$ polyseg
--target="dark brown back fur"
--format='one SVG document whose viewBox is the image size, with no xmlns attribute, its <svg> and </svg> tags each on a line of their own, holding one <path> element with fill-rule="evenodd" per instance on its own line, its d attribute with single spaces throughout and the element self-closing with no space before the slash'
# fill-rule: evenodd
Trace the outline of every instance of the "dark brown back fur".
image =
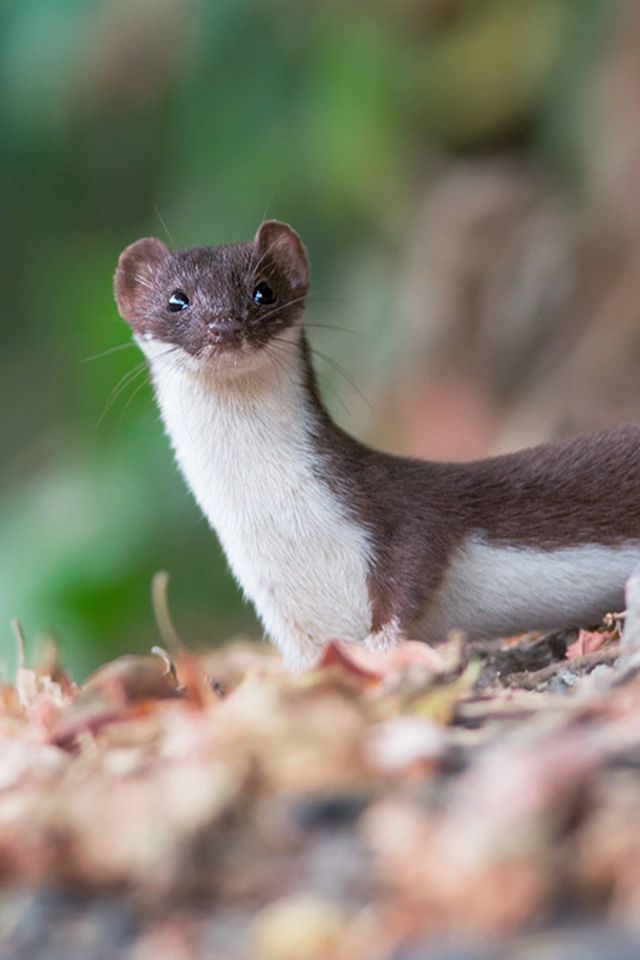
<svg viewBox="0 0 640 960">
<path fill-rule="evenodd" d="M 640 425 L 630 424 L 595 434 L 547 444 L 510 454 L 468 463 L 438 463 L 394 456 L 367 448 L 338 428 L 330 419 L 320 401 L 307 349 L 304 345 L 308 389 L 318 415 L 317 446 L 327 467 L 326 479 L 356 517 L 370 530 L 376 550 L 371 589 L 375 613 L 374 631 L 386 623 L 402 597 L 401 614 L 409 620 L 419 616 L 425 597 L 438 586 L 454 550 L 467 536 L 478 534 L 491 544 L 548 550 L 589 544 L 614 545 L 633 540 L 640 542 Z"/>
</svg>

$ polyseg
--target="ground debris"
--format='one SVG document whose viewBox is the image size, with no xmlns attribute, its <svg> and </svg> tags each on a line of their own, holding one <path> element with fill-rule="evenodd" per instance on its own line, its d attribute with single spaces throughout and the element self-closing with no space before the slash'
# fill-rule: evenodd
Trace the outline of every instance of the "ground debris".
<svg viewBox="0 0 640 960">
<path fill-rule="evenodd" d="M 241 642 L 196 658 L 181 646 L 107 664 L 83 685 L 73 685 L 52 653 L 33 671 L 21 663 L 17 685 L 0 689 L 0 956 L 15 960 L 112 958 L 126 960 L 388 960 L 591 956 L 597 939 L 640 957 L 640 707 L 640 673 L 620 640 L 619 619 L 612 619 L 600 632 L 525 638 L 468 649 L 459 636 L 434 653 L 416 644 L 378 655 L 331 643 L 317 669 L 292 677 L 265 646 Z"/>
</svg>

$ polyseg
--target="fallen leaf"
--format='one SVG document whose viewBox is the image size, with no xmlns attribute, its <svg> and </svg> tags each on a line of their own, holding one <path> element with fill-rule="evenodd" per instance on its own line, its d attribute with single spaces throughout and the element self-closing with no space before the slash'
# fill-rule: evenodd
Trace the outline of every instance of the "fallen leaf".
<svg viewBox="0 0 640 960">
<path fill-rule="evenodd" d="M 578 638 L 571 644 L 567 648 L 566 659 L 571 659 L 595 652 L 602 648 L 605 644 L 612 641 L 613 637 L 608 633 L 601 631 L 590 631 L 581 628 L 578 634 Z"/>
</svg>

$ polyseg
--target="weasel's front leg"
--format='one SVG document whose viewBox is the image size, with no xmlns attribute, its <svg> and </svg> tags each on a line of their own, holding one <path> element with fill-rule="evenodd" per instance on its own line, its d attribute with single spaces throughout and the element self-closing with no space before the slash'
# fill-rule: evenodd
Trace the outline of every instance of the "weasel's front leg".
<svg viewBox="0 0 640 960">
<path fill-rule="evenodd" d="M 279 633 L 276 642 L 286 668 L 294 673 L 299 673 L 312 668 L 319 662 L 326 645 L 313 640 L 306 635 L 290 632 L 284 635 Z M 407 639 L 405 634 L 399 627 L 395 620 L 376 631 L 369 633 L 360 644 L 354 644 L 352 649 L 362 646 L 372 652 L 387 652 L 400 646 Z M 336 636 L 335 641 L 341 643 L 341 638 Z"/>
<path fill-rule="evenodd" d="M 363 641 L 365 647 L 372 652 L 384 652 L 396 649 L 409 641 L 425 641 L 421 627 L 425 612 L 436 595 L 444 572 L 450 562 L 444 544 L 429 544 L 429 555 L 425 557 L 406 555 L 406 544 L 410 544 L 415 537 L 414 528 L 402 526 L 396 531 L 392 543 L 387 545 L 385 563 L 379 562 L 369 571 L 368 584 L 373 622 L 368 634 Z M 392 576 L 389 571 L 403 571 Z M 446 640 L 446 634 L 437 639 Z"/>
<path fill-rule="evenodd" d="M 293 673 L 300 673 L 312 668 L 317 664 L 321 657 L 324 645 L 314 640 L 304 633 L 291 630 L 279 631 L 272 637 L 280 652 L 285 667 Z"/>
</svg>

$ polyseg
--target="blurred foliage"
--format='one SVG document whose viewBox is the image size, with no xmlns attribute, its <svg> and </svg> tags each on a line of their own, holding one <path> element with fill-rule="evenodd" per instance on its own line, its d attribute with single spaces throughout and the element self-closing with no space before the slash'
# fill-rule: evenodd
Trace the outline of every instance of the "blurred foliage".
<svg viewBox="0 0 640 960">
<path fill-rule="evenodd" d="M 325 335 L 322 348 L 360 378 L 381 377 L 395 348 L 395 266 L 415 207 L 435 172 L 457 155 L 481 155 L 515 145 L 574 184 L 585 176 L 584 116 L 590 82 L 621 4 L 610 0 L 384 0 L 372 3 L 280 0 L 105 0 L 9 0 L 0 7 L 0 202 L 2 210 L 2 465 L 0 583 L 0 644 L 4 662 L 11 658 L 10 616 L 21 617 L 29 637 L 53 628 L 80 674 L 110 653 L 147 645 L 155 637 L 147 590 L 154 569 L 170 569 L 175 618 L 190 642 L 212 641 L 255 623 L 239 598 L 217 548 L 175 471 L 142 368 L 110 405 L 110 392 L 141 359 L 133 348 L 86 359 L 128 341 L 112 302 L 111 277 L 119 250 L 140 235 L 159 233 L 181 246 L 250 238 L 264 214 L 294 221 L 311 249 L 314 271 L 312 314 L 375 336 Z M 328 367 L 331 389 L 359 403 Z M 359 420 L 335 408 L 349 426 Z"/>
</svg>

